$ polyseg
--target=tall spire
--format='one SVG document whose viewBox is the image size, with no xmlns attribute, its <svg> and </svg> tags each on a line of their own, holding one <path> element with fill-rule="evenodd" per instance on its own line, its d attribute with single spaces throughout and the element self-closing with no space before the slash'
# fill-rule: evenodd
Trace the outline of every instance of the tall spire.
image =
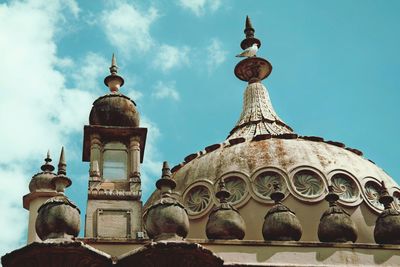
<svg viewBox="0 0 400 267">
<path fill-rule="evenodd" d="M 66 175 L 66 163 L 65 156 L 64 147 L 62 147 L 60 155 L 60 157 L 58 165 L 58 170 L 57 174 L 60 175 Z"/>
<path fill-rule="evenodd" d="M 110 91 L 113 93 L 118 93 L 120 87 L 122 87 L 124 83 L 124 79 L 116 73 L 118 73 L 118 68 L 115 56 L 113 52 L 110 69 L 110 75 L 105 78 L 104 81 L 105 85 L 109 87 Z"/>
<path fill-rule="evenodd" d="M 230 139 L 241 137 L 247 137 L 251 138 L 257 135 L 271 135 L 273 136 L 293 133 L 293 130 L 280 119 L 273 108 L 267 90 L 261 81 L 269 76 L 272 70 L 272 65 L 266 59 L 256 56 L 252 56 L 240 61 L 235 67 L 234 72 L 238 79 L 249 82 L 244 94 L 243 110 L 239 119 L 235 126 L 230 133 L 228 137 Z M 260 40 L 254 37 L 255 30 L 248 16 L 247 15 L 244 32 L 246 36 L 241 43 L 242 49 L 247 50 L 252 49 L 256 43 L 258 49 L 261 45 Z"/>
</svg>

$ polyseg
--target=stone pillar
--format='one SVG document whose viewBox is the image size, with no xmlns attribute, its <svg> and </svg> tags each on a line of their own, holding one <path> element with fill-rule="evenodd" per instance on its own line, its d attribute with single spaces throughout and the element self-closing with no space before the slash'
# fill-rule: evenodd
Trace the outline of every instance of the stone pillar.
<svg viewBox="0 0 400 267">
<path fill-rule="evenodd" d="M 129 173 L 130 191 L 139 193 L 140 189 L 140 182 L 141 184 L 140 177 L 140 138 L 135 136 L 130 138 L 129 149 L 129 164 Z"/>
<path fill-rule="evenodd" d="M 96 168 L 98 172 L 99 168 L 98 164 L 100 163 L 101 153 L 102 143 L 98 134 L 92 134 L 90 140 L 90 174 L 91 178 L 92 176 L 96 170 Z M 95 166 L 96 164 L 97 161 L 97 166 Z"/>
</svg>

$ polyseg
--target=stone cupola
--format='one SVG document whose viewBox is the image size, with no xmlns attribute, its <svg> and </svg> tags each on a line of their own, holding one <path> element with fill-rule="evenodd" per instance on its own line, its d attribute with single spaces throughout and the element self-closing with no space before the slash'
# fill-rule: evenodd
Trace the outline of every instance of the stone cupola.
<svg viewBox="0 0 400 267">
<path fill-rule="evenodd" d="M 284 193 L 280 191 L 279 184 L 274 184 L 275 191 L 271 193 L 271 199 L 275 201 L 275 205 L 269 210 L 264 218 L 264 222 L 262 232 L 264 240 L 271 241 L 297 241 L 301 239 L 302 233 L 302 227 L 299 221 L 294 212 L 293 212 L 281 202 L 285 197 Z"/>
<path fill-rule="evenodd" d="M 145 228 L 149 237 L 156 240 L 182 240 L 187 236 L 189 229 L 189 222 L 186 209 L 184 207 L 179 201 L 172 196 L 172 192 L 176 185 L 175 181 L 171 179 L 171 173 L 167 162 L 163 162 L 162 176 L 156 183 L 157 188 L 161 193 L 161 198 L 148 208 L 144 215 Z"/>
<path fill-rule="evenodd" d="M 326 201 L 329 202 L 329 207 L 322 215 L 318 229 L 318 237 L 321 242 L 356 242 L 357 238 L 357 229 L 349 214 L 337 204 L 339 197 L 334 191 L 332 185 L 328 186 L 329 191 L 325 198 Z"/>
<path fill-rule="evenodd" d="M 227 199 L 231 196 L 230 192 L 226 190 L 224 181 L 221 179 L 219 183 L 219 190 L 216 194 L 216 198 L 218 198 L 220 203 L 217 207 L 213 209 L 209 215 L 209 218 L 206 225 L 206 234 L 209 239 L 243 239 L 245 235 L 245 230 L 246 228 L 245 223 L 238 210 L 228 203 Z"/>
<path fill-rule="evenodd" d="M 134 238 L 142 235 L 142 224 L 141 217 L 142 213 L 140 167 L 143 160 L 147 132 L 147 128 L 140 128 L 139 114 L 134 101 L 120 92 L 121 87 L 124 83 L 124 79 L 119 74 L 115 54 L 111 61 L 110 74 L 103 80 L 111 92 L 100 97 L 93 103 L 89 118 L 89 124 L 84 127 L 83 161 L 89 161 L 90 163 L 87 213 L 86 217 L 85 232 L 85 237 L 101 237 Z M 117 227 L 111 227 L 114 223 Z"/>
</svg>

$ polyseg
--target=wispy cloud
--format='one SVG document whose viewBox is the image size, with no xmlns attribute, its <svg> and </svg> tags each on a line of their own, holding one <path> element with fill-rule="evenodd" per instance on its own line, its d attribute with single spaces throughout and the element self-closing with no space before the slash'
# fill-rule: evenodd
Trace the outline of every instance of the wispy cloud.
<svg viewBox="0 0 400 267">
<path fill-rule="evenodd" d="M 193 12 L 196 16 L 200 16 L 204 15 L 207 10 L 209 10 L 212 12 L 214 12 L 220 8 L 221 4 L 221 0 L 178 0 L 178 4 L 182 7 Z"/>
<path fill-rule="evenodd" d="M 176 84 L 175 82 L 171 82 L 165 83 L 167 82 L 158 81 L 156 85 L 155 86 L 152 96 L 157 99 L 165 99 L 169 98 L 176 101 L 180 100 L 180 96 L 178 91 L 176 89 Z"/>
<path fill-rule="evenodd" d="M 69 68 L 75 64 L 71 58 L 59 58 L 56 53 L 57 49 L 55 37 L 59 30 L 64 25 L 66 16 L 79 16 L 79 7 L 75 1 L 39 1 L 14 1 L 9 4 L 0 4 L 0 36 L 7 36 L 0 43 L 0 49 L 7 52 L 2 55 L 2 63 L 0 67 L 0 109 L 2 128 L 0 135 L 0 150 L 8 153 L 0 153 L 0 208 L 7 211 L 8 216 L 0 217 L 0 228 L 7 229 L 12 225 L 13 231 L 0 231 L 0 256 L 25 242 L 27 222 L 27 213 L 22 211 L 21 198 L 28 190 L 29 179 L 32 175 L 31 162 L 40 162 L 48 148 L 57 152 L 62 144 L 68 145 L 70 134 L 82 129 L 82 124 L 86 121 L 93 97 L 85 88 L 79 89 L 67 88 L 65 75 L 60 72 L 59 68 Z M 98 73 L 88 71 L 86 79 L 91 80 Z M 84 72 L 89 67 L 84 64 L 80 70 Z M 89 56 L 88 60 L 93 59 Z"/>
<path fill-rule="evenodd" d="M 151 7 L 146 11 L 139 10 L 135 5 L 122 2 L 118 2 L 102 13 L 101 24 L 104 30 L 108 40 L 111 44 L 116 46 L 127 58 L 132 51 L 139 52 L 147 52 L 153 45 L 153 39 L 150 33 L 150 28 L 153 22 L 159 17 L 157 8 Z"/>
<path fill-rule="evenodd" d="M 190 48 L 187 46 L 176 47 L 169 45 L 164 44 L 159 48 L 157 53 L 153 61 L 153 68 L 159 68 L 163 71 L 166 72 L 172 69 L 184 66 L 189 64 L 189 54 Z"/>
<path fill-rule="evenodd" d="M 218 39 L 214 38 L 213 40 L 212 38 L 211 44 L 206 47 L 208 57 L 207 62 L 208 67 L 209 71 L 213 70 L 224 62 L 225 62 L 228 51 L 224 50 L 222 44 Z"/>
</svg>

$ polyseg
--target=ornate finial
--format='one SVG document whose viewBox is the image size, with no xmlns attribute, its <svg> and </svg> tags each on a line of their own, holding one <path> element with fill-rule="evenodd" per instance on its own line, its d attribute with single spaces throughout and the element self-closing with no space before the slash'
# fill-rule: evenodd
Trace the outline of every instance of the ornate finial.
<svg viewBox="0 0 400 267">
<path fill-rule="evenodd" d="M 280 204 L 282 199 L 285 197 L 284 193 L 280 191 L 280 185 L 277 183 L 275 183 L 273 184 L 274 192 L 272 192 L 270 196 L 272 200 L 276 201 L 275 202 L 275 204 Z"/>
<path fill-rule="evenodd" d="M 264 222 L 262 232 L 264 240 L 270 241 L 274 240 L 281 241 L 289 241 L 293 240 L 296 241 L 300 240 L 302 233 L 302 228 L 300 222 L 294 213 L 287 207 L 280 202 L 285 197 L 284 193 L 280 191 L 280 187 L 278 183 L 274 183 L 273 186 L 275 191 L 271 193 L 270 197 L 275 201 L 275 205 L 268 211 L 264 218 Z"/>
<path fill-rule="evenodd" d="M 393 201 L 393 197 L 389 195 L 389 193 L 386 187 L 384 182 L 382 180 L 381 185 L 381 191 L 380 193 L 379 202 L 383 204 L 385 208 L 377 218 L 374 230 L 374 238 L 376 243 L 381 244 L 400 244 L 400 212 L 390 205 Z"/>
<path fill-rule="evenodd" d="M 206 226 L 206 234 L 207 238 L 212 239 L 238 239 L 240 240 L 244 238 L 246 228 L 245 223 L 239 212 L 232 206 L 228 203 L 227 199 L 231 196 L 230 192 L 226 190 L 224 180 L 220 179 L 219 184 L 219 191 L 214 195 L 220 200 L 220 204 L 212 210 L 209 216 Z"/>
<path fill-rule="evenodd" d="M 109 87 L 110 91 L 113 93 L 117 93 L 120 87 L 122 87 L 124 83 L 124 79 L 120 76 L 117 74 L 118 70 L 118 67 L 116 62 L 116 58 L 113 52 L 112 59 L 110 68 L 110 75 L 105 78 L 104 81 L 105 85 Z"/>
<path fill-rule="evenodd" d="M 41 166 L 41 170 L 45 172 L 46 171 L 50 172 L 54 171 L 54 167 L 50 162 L 53 160 L 50 157 L 50 151 L 48 150 L 46 158 L 44 160 L 45 162 L 46 163 Z"/>
<path fill-rule="evenodd" d="M 336 203 L 336 202 L 339 198 L 339 196 L 335 193 L 332 185 L 329 185 L 328 188 L 328 193 L 325 198 L 325 200 L 329 202 L 329 205 L 330 207 L 338 205 Z"/>
<path fill-rule="evenodd" d="M 64 147 L 62 147 L 60 155 L 60 157 L 58 165 L 58 170 L 57 174 L 60 175 L 66 175 L 66 165 L 67 167 L 65 157 Z"/>
<path fill-rule="evenodd" d="M 244 33 L 246 34 L 246 38 L 241 42 L 240 46 L 244 51 L 236 56 L 241 57 L 248 57 L 240 62 L 236 65 L 234 72 L 237 77 L 241 80 L 246 81 L 252 83 L 258 82 L 266 78 L 272 71 L 272 67 L 270 63 L 266 60 L 262 58 L 256 56 L 257 51 L 261 46 L 261 41 L 253 36 L 255 31 L 252 25 L 249 17 L 247 15 Z"/>
<path fill-rule="evenodd" d="M 72 182 L 66 175 L 66 168 L 67 164 L 66 164 L 64 148 L 63 146 L 62 148 L 58 165 L 58 169 L 57 176 L 53 179 L 53 183 L 55 186 L 56 191 L 62 193 L 66 190 L 64 189 L 68 187 L 72 184 Z"/>
<path fill-rule="evenodd" d="M 161 178 L 156 182 L 156 187 L 161 191 L 162 197 L 168 197 L 171 195 L 172 191 L 176 186 L 176 182 L 175 181 L 171 179 L 171 172 L 167 161 L 164 161 L 163 163 L 162 174 Z"/>
<path fill-rule="evenodd" d="M 358 234 L 357 228 L 355 224 L 351 219 L 350 215 L 344 210 L 336 203 L 339 198 L 338 194 L 335 193 L 332 185 L 328 185 L 328 193 L 324 199 L 329 202 L 329 208 L 325 211 L 321 217 L 320 222 L 318 228 L 318 237 L 321 242 L 350 242 L 348 241 L 356 242 Z"/>
<path fill-rule="evenodd" d="M 250 19 L 249 16 L 246 16 L 246 20 L 244 32 L 246 34 L 246 38 L 253 38 L 254 36 L 255 29 L 253 27 Z"/>
<path fill-rule="evenodd" d="M 227 199 L 231 196 L 231 194 L 227 189 L 226 191 L 225 183 L 222 178 L 219 182 L 219 190 L 215 195 L 219 200 L 221 204 L 223 203 L 227 203 Z"/>
<path fill-rule="evenodd" d="M 189 221 L 186 209 L 184 207 L 181 203 L 172 196 L 172 191 L 176 186 L 175 181 L 171 179 L 171 172 L 167 162 L 164 160 L 161 178 L 156 183 L 157 188 L 161 191 L 161 198 L 152 204 L 144 214 L 145 228 L 149 237 L 158 240 L 168 239 L 175 240 L 181 240 L 187 236 L 189 225 Z"/>
<path fill-rule="evenodd" d="M 391 208 L 391 204 L 393 201 L 394 200 L 392 196 L 390 196 L 383 180 L 381 183 L 382 188 L 381 189 L 379 200 L 379 202 L 383 204 L 386 210 Z"/>
</svg>

